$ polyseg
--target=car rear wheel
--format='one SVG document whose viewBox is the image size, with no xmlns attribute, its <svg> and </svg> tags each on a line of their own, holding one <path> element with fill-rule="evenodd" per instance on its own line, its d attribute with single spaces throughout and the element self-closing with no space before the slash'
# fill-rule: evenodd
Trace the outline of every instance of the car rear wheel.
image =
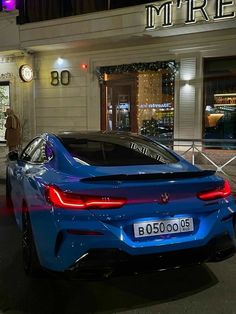
<svg viewBox="0 0 236 314">
<path fill-rule="evenodd" d="M 23 263 L 24 269 L 26 274 L 32 276 L 37 276 L 41 274 L 42 273 L 42 269 L 40 264 L 39 261 L 35 245 L 33 237 L 32 228 L 29 213 L 27 208 L 25 204 L 24 206 L 22 216 L 22 245 L 23 259 Z"/>
</svg>

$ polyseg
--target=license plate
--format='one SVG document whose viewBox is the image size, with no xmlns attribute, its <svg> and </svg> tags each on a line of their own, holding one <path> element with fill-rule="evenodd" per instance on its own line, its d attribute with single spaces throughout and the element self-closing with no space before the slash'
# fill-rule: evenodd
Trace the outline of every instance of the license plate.
<svg viewBox="0 0 236 314">
<path fill-rule="evenodd" d="M 135 223 L 134 226 L 134 234 L 135 238 L 144 237 L 163 235 L 180 233 L 189 232 L 194 230 L 193 219 L 191 218 L 179 218 L 175 219 L 158 220 L 154 221 L 146 221 L 139 223 Z"/>
</svg>

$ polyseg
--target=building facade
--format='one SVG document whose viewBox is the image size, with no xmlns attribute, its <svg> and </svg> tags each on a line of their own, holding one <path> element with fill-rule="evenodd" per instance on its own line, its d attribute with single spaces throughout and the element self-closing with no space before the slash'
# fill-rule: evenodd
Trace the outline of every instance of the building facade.
<svg viewBox="0 0 236 314">
<path fill-rule="evenodd" d="M 206 139 L 210 143 L 214 138 L 229 141 L 225 148 L 235 148 L 236 134 L 236 2 L 220 0 L 195 0 L 181 1 L 161 1 L 114 9 L 21 24 L 15 22 L 18 10 L 0 13 L 0 25 L 7 31 L 0 45 L 0 93 L 2 88 L 1 113 L 10 105 L 20 117 L 22 122 L 24 142 L 41 132 L 57 132 L 65 130 L 120 130 L 136 132 L 163 140 L 176 139 Z M 22 74 L 22 65 L 28 65 L 32 68 L 33 74 L 26 72 L 26 79 Z"/>
</svg>

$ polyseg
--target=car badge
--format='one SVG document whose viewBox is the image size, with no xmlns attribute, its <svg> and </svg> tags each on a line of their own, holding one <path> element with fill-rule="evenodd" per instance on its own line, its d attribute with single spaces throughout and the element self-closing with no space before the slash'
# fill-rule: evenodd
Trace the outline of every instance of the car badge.
<svg viewBox="0 0 236 314">
<path fill-rule="evenodd" d="M 167 204 L 168 203 L 170 198 L 169 194 L 165 192 L 166 193 L 161 194 L 160 201 L 162 204 Z"/>
</svg>

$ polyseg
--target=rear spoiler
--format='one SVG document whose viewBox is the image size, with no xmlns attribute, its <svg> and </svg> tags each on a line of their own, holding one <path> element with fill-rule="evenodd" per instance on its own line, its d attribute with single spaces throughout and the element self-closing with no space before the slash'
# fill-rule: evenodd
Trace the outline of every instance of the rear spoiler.
<svg viewBox="0 0 236 314">
<path fill-rule="evenodd" d="M 131 181 L 146 180 L 167 179 L 175 179 L 194 178 L 210 176 L 215 174 L 215 170 L 201 170 L 203 171 L 198 171 L 174 172 L 152 173 L 130 174 L 121 174 L 113 175 L 101 176 L 85 178 L 81 179 L 80 181 L 85 183 L 88 182 L 111 181 Z"/>
</svg>

